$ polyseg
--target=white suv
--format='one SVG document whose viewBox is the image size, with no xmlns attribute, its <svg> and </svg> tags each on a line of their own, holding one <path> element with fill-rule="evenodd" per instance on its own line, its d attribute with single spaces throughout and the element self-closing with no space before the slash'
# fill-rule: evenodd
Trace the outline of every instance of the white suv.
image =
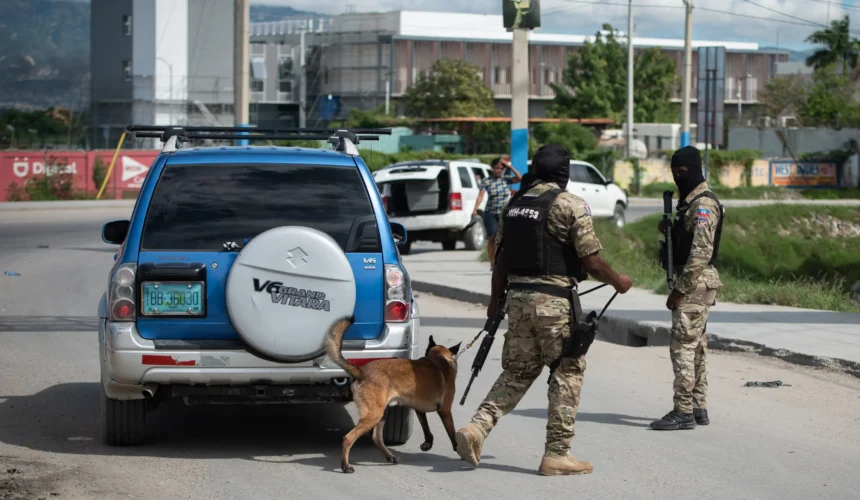
<svg viewBox="0 0 860 500">
<path fill-rule="evenodd" d="M 611 181 L 607 181 L 597 168 L 587 162 L 576 160 L 571 160 L 569 178 L 566 190 L 584 199 L 589 206 L 594 218 L 605 219 L 612 219 L 613 223 L 619 227 L 624 227 L 626 211 L 628 205 L 628 197 L 625 191 Z"/>
<path fill-rule="evenodd" d="M 374 172 L 373 176 L 385 204 L 390 221 L 402 224 L 408 232 L 408 241 L 398 248 L 402 254 L 409 254 L 412 242 L 421 240 L 440 242 L 445 250 L 454 250 L 458 241 L 463 241 L 468 250 L 480 250 L 486 242 L 486 231 L 481 217 L 471 217 L 480 191 L 479 182 L 490 175 L 490 167 L 476 160 L 428 160 L 397 163 Z M 486 206 L 486 196 L 479 207 L 479 214 Z"/>
</svg>

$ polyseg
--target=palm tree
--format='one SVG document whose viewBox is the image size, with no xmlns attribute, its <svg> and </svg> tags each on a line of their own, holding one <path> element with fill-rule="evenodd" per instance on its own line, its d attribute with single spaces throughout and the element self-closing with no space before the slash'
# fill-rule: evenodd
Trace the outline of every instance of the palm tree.
<svg viewBox="0 0 860 500">
<path fill-rule="evenodd" d="M 848 75 L 848 70 L 856 68 L 860 54 L 860 40 L 850 37 L 850 17 L 846 14 L 842 20 L 835 20 L 831 22 L 831 27 L 812 33 L 805 41 L 823 46 L 806 59 L 806 64 L 817 70 L 841 61 L 843 68 L 843 75 Z"/>
</svg>

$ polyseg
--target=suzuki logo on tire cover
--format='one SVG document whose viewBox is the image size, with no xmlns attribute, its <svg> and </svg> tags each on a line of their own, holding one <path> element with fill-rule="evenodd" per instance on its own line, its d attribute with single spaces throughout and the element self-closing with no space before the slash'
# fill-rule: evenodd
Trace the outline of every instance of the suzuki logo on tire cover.
<svg viewBox="0 0 860 500">
<path fill-rule="evenodd" d="M 273 303 L 279 303 L 282 305 L 286 305 L 330 312 L 330 300 L 326 298 L 326 293 L 307 289 L 298 289 L 294 287 L 289 287 L 280 282 L 276 282 L 268 281 L 262 282 L 257 278 L 253 278 L 253 282 L 255 291 L 270 294 Z"/>
<path fill-rule="evenodd" d="M 286 261 L 292 266 L 296 269 L 307 264 L 308 262 L 308 254 L 299 247 L 296 248 L 289 250 L 287 255 Z"/>
</svg>

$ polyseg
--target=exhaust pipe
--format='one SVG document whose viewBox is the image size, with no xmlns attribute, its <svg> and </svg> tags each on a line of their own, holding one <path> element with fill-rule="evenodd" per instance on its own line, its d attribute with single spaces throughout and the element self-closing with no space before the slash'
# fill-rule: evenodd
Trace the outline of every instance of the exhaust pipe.
<svg viewBox="0 0 860 500">
<path fill-rule="evenodd" d="M 345 386 L 349 383 L 349 379 L 345 377 L 341 378 L 338 378 L 332 379 L 332 383 L 336 386 L 341 387 Z"/>
<path fill-rule="evenodd" d="M 142 396 L 143 394 L 144 399 L 152 399 L 154 396 L 157 386 L 156 384 L 149 384 L 145 385 L 142 391 Z"/>
</svg>

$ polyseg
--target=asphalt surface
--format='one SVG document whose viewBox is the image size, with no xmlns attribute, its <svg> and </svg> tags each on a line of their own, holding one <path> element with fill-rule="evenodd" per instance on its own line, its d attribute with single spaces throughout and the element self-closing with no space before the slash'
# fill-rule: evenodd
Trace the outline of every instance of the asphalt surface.
<svg viewBox="0 0 860 500">
<path fill-rule="evenodd" d="M 434 449 L 422 453 L 420 427 L 406 445 L 391 448 L 402 463 L 389 466 L 365 436 L 351 452 L 356 474 L 346 475 L 339 471 L 340 440 L 353 424 L 354 406 L 256 408 L 163 406 L 155 416 L 152 441 L 136 448 L 111 448 L 100 444 L 96 310 L 113 258 L 113 248 L 99 241 L 102 222 L 127 215 L 128 209 L 0 212 L 0 271 L 16 271 L 20 276 L 0 275 L 0 498 L 260 498 L 343 498 L 370 499 L 549 498 L 572 495 L 582 498 L 635 498 L 770 499 L 801 498 L 856 499 L 860 484 L 855 465 L 860 462 L 860 382 L 856 378 L 740 354 L 710 353 L 710 426 L 683 432 L 652 432 L 646 424 L 671 409 L 671 369 L 667 348 L 632 348 L 597 342 L 591 349 L 576 427 L 574 454 L 595 464 L 593 475 L 549 478 L 535 474 L 543 449 L 546 409 L 546 369 L 513 412 L 502 419 L 485 445 L 481 466 L 475 469 L 459 459 L 446 440 L 441 421 L 433 414 L 428 420 L 436 437 Z M 477 307 L 428 296 L 419 296 L 424 344 L 431 333 L 440 344 L 467 343 L 483 325 L 484 313 Z M 455 426 L 464 426 L 500 371 L 502 340 L 498 340 L 464 407 L 455 404 Z M 457 400 L 466 384 L 476 346 L 461 358 Z M 744 388 L 744 382 L 776 380 L 790 385 L 777 388 Z"/>
</svg>

